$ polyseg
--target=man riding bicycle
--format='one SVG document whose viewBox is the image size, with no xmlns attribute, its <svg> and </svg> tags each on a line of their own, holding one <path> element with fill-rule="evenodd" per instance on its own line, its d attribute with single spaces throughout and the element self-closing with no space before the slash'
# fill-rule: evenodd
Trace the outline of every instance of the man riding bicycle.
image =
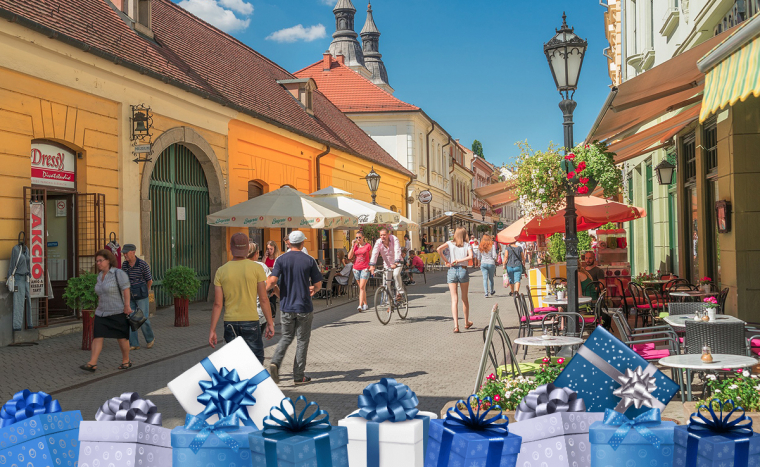
<svg viewBox="0 0 760 467">
<path fill-rule="evenodd" d="M 401 294 L 405 294 L 405 288 L 401 276 L 402 266 L 404 259 L 401 250 L 400 243 L 396 236 L 390 235 L 387 228 L 381 228 L 379 231 L 380 237 L 376 242 L 373 248 L 370 260 L 370 274 L 375 274 L 375 267 L 378 262 L 378 254 L 382 257 L 384 267 L 386 271 L 392 271 L 398 295 L 396 296 L 396 300 L 401 300 Z"/>
</svg>

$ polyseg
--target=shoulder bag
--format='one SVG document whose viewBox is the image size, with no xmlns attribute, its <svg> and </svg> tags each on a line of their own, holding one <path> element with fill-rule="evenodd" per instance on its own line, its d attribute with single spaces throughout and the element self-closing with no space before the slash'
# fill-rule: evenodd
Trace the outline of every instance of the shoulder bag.
<svg viewBox="0 0 760 467">
<path fill-rule="evenodd" d="M 15 292 L 15 274 L 17 270 L 18 264 L 23 253 L 23 247 L 19 249 L 19 253 L 17 257 L 17 261 L 11 274 L 9 274 L 6 283 L 6 285 L 10 292 Z"/>
<path fill-rule="evenodd" d="M 136 331 L 148 320 L 145 316 L 143 311 L 136 305 L 136 310 L 127 317 L 130 327 L 132 331 Z M 115 271 L 115 277 L 116 281 L 119 295 L 124 304 L 123 294 L 118 278 L 118 271 Z"/>
</svg>

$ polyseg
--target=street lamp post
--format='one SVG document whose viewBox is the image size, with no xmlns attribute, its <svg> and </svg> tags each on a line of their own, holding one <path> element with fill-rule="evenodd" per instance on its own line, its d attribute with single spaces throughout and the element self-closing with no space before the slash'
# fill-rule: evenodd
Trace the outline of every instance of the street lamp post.
<svg viewBox="0 0 760 467">
<path fill-rule="evenodd" d="M 481 205 L 480 210 L 480 211 L 482 218 L 483 222 L 485 219 L 485 214 L 487 211 L 487 207 L 486 209 L 485 205 Z"/>
<path fill-rule="evenodd" d="M 558 91 L 563 99 L 558 105 L 563 113 L 564 140 L 565 154 L 571 151 L 574 145 L 573 138 L 573 112 L 577 104 L 572 98 L 576 89 L 584 56 L 588 45 L 586 41 L 576 35 L 573 28 L 567 27 L 566 16 L 563 11 L 563 22 L 561 27 L 550 41 L 543 46 Z M 567 187 L 565 217 L 566 268 L 567 274 L 568 306 L 568 312 L 578 312 L 578 254 L 577 221 L 573 187 L 568 182 Z M 569 331 L 573 333 L 575 320 L 568 322 Z"/>
<path fill-rule="evenodd" d="M 655 168 L 656 173 L 658 181 L 660 185 L 669 185 L 672 183 L 674 172 L 676 166 L 668 161 L 667 159 L 663 159 Z"/>
<path fill-rule="evenodd" d="M 377 206 L 376 199 L 376 194 L 378 189 L 381 176 L 375 172 L 373 166 L 370 172 L 366 175 L 365 179 L 367 182 L 372 198 L 372 204 Z"/>
</svg>

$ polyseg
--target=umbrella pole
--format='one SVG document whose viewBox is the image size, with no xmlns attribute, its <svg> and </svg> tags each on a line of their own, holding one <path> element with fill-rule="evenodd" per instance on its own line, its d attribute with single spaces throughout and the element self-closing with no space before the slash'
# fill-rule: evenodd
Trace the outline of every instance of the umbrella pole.
<svg viewBox="0 0 760 467">
<path fill-rule="evenodd" d="M 334 246 L 334 229 L 330 229 L 330 241 L 331 245 L 330 252 L 331 263 L 335 268 L 335 264 L 334 251 L 335 251 Z"/>
</svg>

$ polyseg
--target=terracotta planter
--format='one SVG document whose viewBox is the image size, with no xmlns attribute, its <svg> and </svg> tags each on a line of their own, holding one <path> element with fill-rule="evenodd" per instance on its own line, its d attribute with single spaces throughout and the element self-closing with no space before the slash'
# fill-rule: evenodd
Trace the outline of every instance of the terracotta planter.
<svg viewBox="0 0 760 467">
<path fill-rule="evenodd" d="M 684 402 L 683 405 L 685 418 L 687 424 L 691 414 L 696 413 L 697 409 L 697 402 L 691 401 L 693 402 Z M 760 412 L 745 412 L 745 415 L 751 419 L 753 424 L 753 431 L 760 433 Z"/>
<path fill-rule="evenodd" d="M 174 327 L 189 327 L 189 314 L 188 310 L 189 306 L 189 299 L 183 298 L 178 298 L 174 297 L 175 316 L 175 320 Z"/>
<path fill-rule="evenodd" d="M 90 315 L 95 312 L 91 310 L 82 310 L 82 321 L 83 325 L 82 332 L 82 339 L 81 350 L 91 350 L 93 338 L 94 328 L 94 316 Z"/>
</svg>

